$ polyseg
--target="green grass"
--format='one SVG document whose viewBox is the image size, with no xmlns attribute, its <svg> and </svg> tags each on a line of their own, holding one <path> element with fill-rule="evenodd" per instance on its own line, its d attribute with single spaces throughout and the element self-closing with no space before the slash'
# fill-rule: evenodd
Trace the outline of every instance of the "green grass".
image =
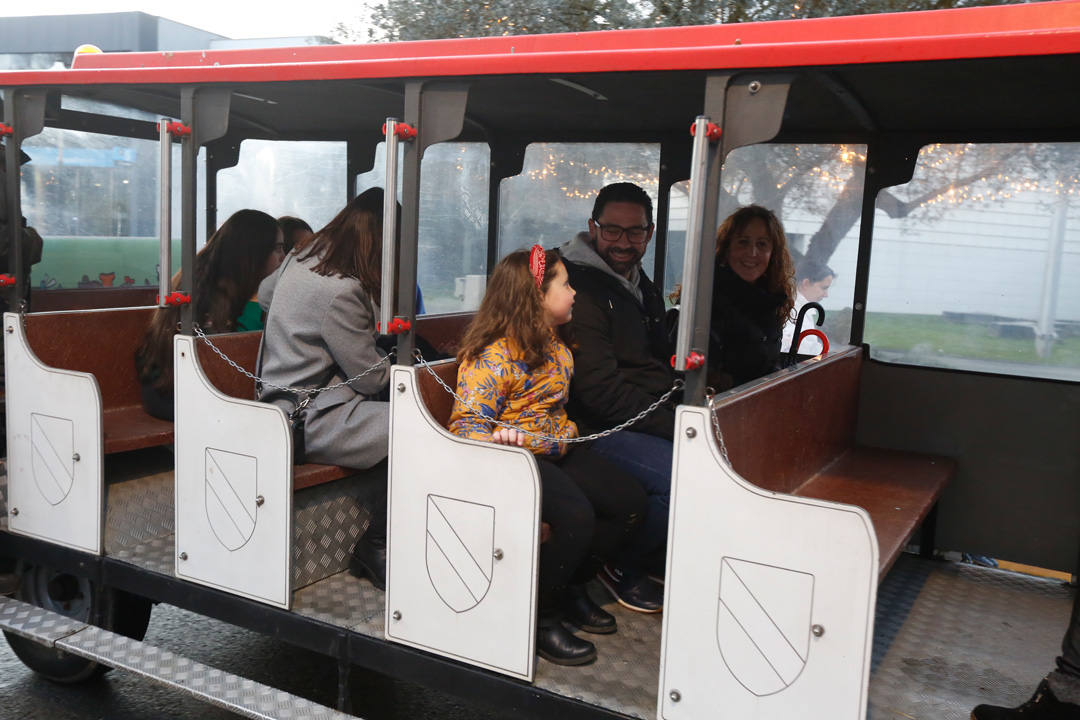
<svg viewBox="0 0 1080 720">
<path fill-rule="evenodd" d="M 864 338 L 875 349 L 943 355 L 999 361 L 1080 368 L 1080 336 L 1063 337 L 1056 342 L 1049 358 L 1042 358 L 1037 354 L 1034 340 L 1030 338 L 997 337 L 993 324 L 964 323 L 941 316 L 882 313 L 868 313 Z"/>
</svg>

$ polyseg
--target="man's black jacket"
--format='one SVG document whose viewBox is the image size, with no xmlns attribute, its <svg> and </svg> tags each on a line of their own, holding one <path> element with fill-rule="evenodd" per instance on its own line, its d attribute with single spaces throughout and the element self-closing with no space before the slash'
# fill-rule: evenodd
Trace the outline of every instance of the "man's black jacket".
<svg viewBox="0 0 1080 720">
<path fill-rule="evenodd" d="M 616 278 L 597 268 L 566 261 L 570 284 L 577 293 L 571 322 L 574 344 L 575 371 L 569 395 L 568 410 L 583 435 L 609 428 L 631 418 L 654 402 L 672 387 L 674 376 L 670 363 L 671 351 L 664 332 L 664 303 L 660 290 L 641 272 L 639 285 L 644 302 L 640 303 Z M 674 424 L 674 402 L 670 402 L 627 429 L 672 439 Z"/>
</svg>

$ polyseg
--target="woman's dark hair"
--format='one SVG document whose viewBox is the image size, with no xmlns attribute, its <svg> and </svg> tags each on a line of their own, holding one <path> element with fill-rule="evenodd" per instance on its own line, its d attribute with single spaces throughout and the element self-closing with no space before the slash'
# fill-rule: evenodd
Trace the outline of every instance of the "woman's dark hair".
<svg viewBox="0 0 1080 720">
<path fill-rule="evenodd" d="M 812 283 L 818 283 L 830 277 L 836 277 L 836 273 L 827 265 L 821 262 L 813 260 L 804 260 L 797 266 L 796 275 L 797 282 L 804 280 L 808 280 Z"/>
<path fill-rule="evenodd" d="M 521 355 L 513 359 L 524 361 L 530 371 L 543 364 L 551 338 L 551 328 L 548 323 L 543 305 L 543 296 L 547 291 L 562 260 L 557 250 L 547 250 L 545 254 L 546 266 L 543 279 L 539 289 L 530 269 L 530 251 L 511 252 L 498 263 L 491 274 L 483 300 L 461 341 L 458 351 L 458 358 L 463 361 L 478 358 L 486 347 L 504 337 L 512 342 L 511 350 Z M 567 336 L 561 335 L 564 325 L 559 328 L 561 339 L 569 344 Z"/>
<path fill-rule="evenodd" d="M 323 276 L 355 277 L 366 291 L 377 302 L 381 292 L 381 266 L 384 192 L 382 188 L 371 188 L 350 201 L 328 224 L 313 235 L 297 244 L 293 251 L 300 260 L 314 257 L 319 260 L 312 270 Z M 400 205 L 396 210 L 400 219 Z M 400 230 L 400 222 L 394 225 Z"/>
<path fill-rule="evenodd" d="M 264 277 L 267 261 L 277 244 L 280 228 L 273 217 L 261 211 L 246 209 L 235 213 L 222 224 L 196 256 L 194 272 L 193 318 L 207 332 L 219 333 L 234 331 L 238 317 Z M 152 382 L 158 390 L 169 390 L 172 385 L 172 339 L 177 330 L 180 314 L 179 307 L 157 308 L 137 355 L 141 379 Z M 179 271 L 171 280 L 172 290 L 179 290 L 181 275 Z"/>
<path fill-rule="evenodd" d="M 308 233 L 313 233 L 311 226 L 303 220 L 297 217 L 285 215 L 278 218 L 277 221 L 281 228 L 283 233 L 284 250 L 287 255 L 293 249 L 295 242 L 295 234 L 301 231 Z"/>
<path fill-rule="evenodd" d="M 726 265 L 732 239 L 754 219 L 763 220 L 772 245 L 770 259 L 764 274 L 757 282 L 771 293 L 784 296 L 785 300 L 778 308 L 778 320 L 782 323 L 788 320 L 795 303 L 795 284 L 793 264 L 788 250 L 786 237 L 782 224 L 772 211 L 759 205 L 750 205 L 738 209 L 724 220 L 718 231 L 716 253 L 722 264 Z"/>
</svg>

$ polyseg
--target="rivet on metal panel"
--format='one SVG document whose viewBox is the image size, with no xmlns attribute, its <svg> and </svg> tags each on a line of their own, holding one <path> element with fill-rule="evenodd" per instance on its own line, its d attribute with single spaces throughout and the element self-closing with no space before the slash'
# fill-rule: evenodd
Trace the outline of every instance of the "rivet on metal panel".
<svg viewBox="0 0 1080 720">
<path fill-rule="evenodd" d="M 857 302 L 854 306 L 855 310 L 860 310 L 860 312 L 863 308 L 863 304 L 861 302 Z"/>
<path fill-rule="evenodd" d="M 688 438 L 692 439 L 696 437 L 697 433 L 696 428 L 690 427 L 686 429 L 685 433 Z"/>
<path fill-rule="evenodd" d="M 762 86 L 761 81 L 751 81 L 748 85 L 748 89 L 751 94 L 756 94 L 761 90 Z"/>
<path fill-rule="evenodd" d="M 396 621 L 400 621 L 402 617 L 402 613 L 399 611 L 395 610 L 392 614 L 392 619 Z"/>
<path fill-rule="evenodd" d="M 403 383 L 399 383 L 397 386 L 397 391 L 400 393 L 404 393 L 406 389 L 406 385 Z"/>
<path fill-rule="evenodd" d="M 14 329 L 13 326 L 9 326 L 6 328 L 6 332 L 9 334 L 13 334 L 14 333 Z"/>
<path fill-rule="evenodd" d="M 73 461 L 78 462 L 82 459 L 81 458 L 80 454 L 76 452 L 77 453 L 73 453 L 72 457 Z"/>
<path fill-rule="evenodd" d="M 185 562 L 188 558 L 188 554 L 185 552 L 181 552 L 179 555 L 179 559 Z"/>
<path fill-rule="evenodd" d="M 825 634 L 825 630 L 823 626 L 819 624 L 814 624 L 811 629 L 814 636 L 820 638 Z"/>
<path fill-rule="evenodd" d="M 262 495 L 258 495 L 255 500 L 256 507 L 260 507 L 264 504 L 265 500 L 263 496 Z"/>
<path fill-rule="evenodd" d="M 672 702 L 677 702 L 681 701 L 681 693 L 677 690 L 673 690 L 668 694 Z"/>
<path fill-rule="evenodd" d="M 494 560 L 502 560 L 504 556 L 504 551 L 500 548 L 496 548 L 493 553 Z"/>
<path fill-rule="evenodd" d="M 12 507 L 10 513 L 11 515 L 15 516 L 19 515 L 19 511 L 17 507 Z"/>
<path fill-rule="evenodd" d="M 186 357 L 186 353 L 183 351 L 181 351 L 181 357 Z"/>
</svg>

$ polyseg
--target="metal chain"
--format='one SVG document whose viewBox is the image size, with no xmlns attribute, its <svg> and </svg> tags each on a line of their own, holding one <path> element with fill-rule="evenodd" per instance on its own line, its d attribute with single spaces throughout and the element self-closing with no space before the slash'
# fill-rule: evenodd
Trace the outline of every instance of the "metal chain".
<svg viewBox="0 0 1080 720">
<path fill-rule="evenodd" d="M 588 442 L 612 435 L 623 430 L 648 416 L 668 400 L 675 392 L 683 387 L 683 381 L 677 378 L 672 387 L 656 401 L 632 418 L 609 429 L 586 436 L 580 436 L 572 438 L 565 438 L 550 436 L 526 430 L 505 422 L 488 417 L 474 407 L 443 381 L 424 358 L 420 350 L 415 349 L 414 356 L 440 386 L 449 394 L 464 405 L 467 411 L 502 428 L 511 429 L 537 440 L 562 444 L 571 444 Z"/>
<path fill-rule="evenodd" d="M 310 397 L 321 392 L 345 386 L 373 372 L 389 360 L 397 353 L 392 349 L 389 354 L 385 356 L 372 366 L 360 373 L 348 379 L 330 386 L 319 388 L 299 388 L 275 384 L 256 376 L 235 362 L 216 346 L 198 325 L 194 323 L 193 328 L 197 336 L 215 353 L 222 359 L 239 372 L 247 377 L 264 386 L 291 393 L 307 396 L 302 402 L 304 406 L 310 401 Z"/>
<path fill-rule="evenodd" d="M 713 407 L 714 397 L 714 392 L 707 392 L 706 395 L 708 409 L 711 419 L 715 437 L 719 446 L 722 458 L 729 467 L 732 467 L 717 415 Z"/>
</svg>

